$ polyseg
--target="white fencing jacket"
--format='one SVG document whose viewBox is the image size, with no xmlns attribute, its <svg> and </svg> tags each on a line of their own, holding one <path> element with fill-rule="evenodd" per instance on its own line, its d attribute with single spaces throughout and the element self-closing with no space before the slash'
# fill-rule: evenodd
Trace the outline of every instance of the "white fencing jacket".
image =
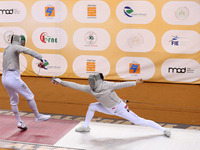
<svg viewBox="0 0 200 150">
<path fill-rule="evenodd" d="M 61 83 L 60 84 L 66 87 L 69 87 L 78 90 L 90 93 L 91 94 L 101 103 L 101 105 L 107 108 L 111 108 L 114 107 L 120 103 L 122 99 L 119 98 L 114 90 L 117 89 L 119 89 L 127 87 L 136 86 L 136 82 L 135 81 L 121 82 L 112 82 L 100 80 L 100 83 L 98 83 L 98 87 L 94 92 L 91 88 L 90 85 L 83 85 L 72 82 L 66 81 L 61 81 Z"/>
<path fill-rule="evenodd" d="M 19 58 L 19 54 L 22 53 L 31 55 L 31 56 L 36 58 L 36 59 L 40 60 L 42 59 L 42 55 L 41 55 L 34 51 L 28 48 L 24 47 L 20 45 L 15 44 L 11 44 L 4 50 L 3 57 L 3 72 L 5 72 L 9 70 L 14 70 L 19 71 L 20 69 Z"/>
</svg>

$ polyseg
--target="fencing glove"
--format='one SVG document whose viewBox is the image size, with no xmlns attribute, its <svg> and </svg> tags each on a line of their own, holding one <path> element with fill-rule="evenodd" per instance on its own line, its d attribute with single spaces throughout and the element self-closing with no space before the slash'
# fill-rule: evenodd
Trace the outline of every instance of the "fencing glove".
<svg viewBox="0 0 200 150">
<path fill-rule="evenodd" d="M 54 76 L 51 80 L 52 84 L 58 84 L 59 83 L 60 84 L 62 80 L 60 78 L 56 78 Z"/>
</svg>

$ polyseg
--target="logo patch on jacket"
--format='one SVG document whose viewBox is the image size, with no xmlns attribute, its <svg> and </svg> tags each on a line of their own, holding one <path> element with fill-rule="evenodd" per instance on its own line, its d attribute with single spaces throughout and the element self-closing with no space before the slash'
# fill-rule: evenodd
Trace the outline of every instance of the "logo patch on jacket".
<svg viewBox="0 0 200 150">
<path fill-rule="evenodd" d="M 26 85 L 24 84 L 22 84 L 21 87 L 25 89 L 26 89 Z"/>
</svg>

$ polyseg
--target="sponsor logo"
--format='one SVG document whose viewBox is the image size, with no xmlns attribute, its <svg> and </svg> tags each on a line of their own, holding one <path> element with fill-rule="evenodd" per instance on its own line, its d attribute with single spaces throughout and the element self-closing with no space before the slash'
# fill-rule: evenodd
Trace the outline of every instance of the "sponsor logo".
<svg viewBox="0 0 200 150">
<path fill-rule="evenodd" d="M 119 3 L 116 9 L 116 15 L 120 22 L 121 21 L 122 23 L 131 24 L 146 24 L 150 23 L 154 19 L 156 12 L 155 7 L 150 2 L 146 1 L 121 1 L 123 2 Z"/>
<path fill-rule="evenodd" d="M 74 33 L 73 40 L 74 44 L 78 49 L 83 50 L 99 51 L 104 50 L 109 46 L 110 42 L 110 36 L 108 32 L 104 29 L 100 28 L 80 28 Z M 100 35 L 102 36 L 99 36 Z"/>
<path fill-rule="evenodd" d="M 194 70 L 190 68 L 186 67 L 181 68 L 175 67 L 169 67 L 168 69 L 168 73 L 194 73 Z"/>
<path fill-rule="evenodd" d="M 35 46 L 36 46 L 41 49 L 62 49 L 66 45 L 68 41 L 68 37 L 66 33 L 63 29 L 55 27 L 56 28 L 50 27 L 40 27 L 35 30 L 32 35 L 32 40 Z"/>
<path fill-rule="evenodd" d="M 25 18 L 26 14 L 26 8 L 23 3 L 22 3 L 18 1 L 0 1 L 0 22 L 19 22 L 21 21 Z"/>
<path fill-rule="evenodd" d="M 199 13 L 200 15 L 200 9 L 199 4 L 193 1 L 170 1 L 165 4 L 162 9 L 162 16 L 165 22 L 172 25 L 194 25 L 198 23 L 199 23 L 199 17 L 200 19 Z"/>
<path fill-rule="evenodd" d="M 124 79 L 133 80 L 138 78 L 139 77 L 144 79 L 145 80 L 149 79 L 154 75 L 155 71 L 155 66 L 151 60 L 147 58 L 143 57 L 124 57 L 120 58 L 116 65 L 116 71 L 119 76 Z"/>
<path fill-rule="evenodd" d="M 88 4 L 87 7 L 87 18 L 96 18 L 96 5 L 94 4 Z"/>
<path fill-rule="evenodd" d="M 192 42 L 189 40 L 192 40 L 187 37 L 183 35 L 181 36 L 183 37 L 181 37 L 177 35 L 172 35 L 172 37 L 170 41 L 169 41 L 171 46 L 179 46 L 186 47 L 190 45 L 191 45 Z"/>
<path fill-rule="evenodd" d="M 13 31 L 9 30 L 5 32 L 3 36 L 3 38 L 5 42 L 5 43 L 9 44 L 11 41 L 11 36 L 15 33 Z"/>
<path fill-rule="evenodd" d="M 144 44 L 144 40 L 142 35 L 139 33 L 138 33 L 134 35 L 127 40 L 129 47 L 132 48 L 142 46 Z"/>
<path fill-rule="evenodd" d="M 6 14 L 13 14 L 13 9 L 0 9 L 0 11 L 2 15 L 4 14 L 8 15 Z"/>
<path fill-rule="evenodd" d="M 162 40 L 162 45 L 165 50 L 170 53 L 185 54 L 193 54 L 199 51 L 200 49 L 200 45 L 196 43 L 200 42 L 199 41 L 199 33 L 195 32 L 197 31 L 187 30 L 169 30 L 163 35 Z"/>
<path fill-rule="evenodd" d="M 186 7 L 179 7 L 181 8 L 177 8 L 175 12 L 175 15 L 177 19 L 182 20 L 187 19 L 189 15 L 189 9 Z"/>
<path fill-rule="evenodd" d="M 73 70 L 76 75 L 80 77 L 88 78 L 88 75 L 95 72 L 102 72 L 104 75 L 105 77 L 110 71 L 110 64 L 108 60 L 104 57 L 103 56 L 87 55 L 81 55 L 79 56 L 74 60 L 73 65 Z"/>
<path fill-rule="evenodd" d="M 38 1 L 33 4 L 31 12 L 34 19 L 39 22 L 57 22 L 55 23 L 61 22 L 66 18 L 67 14 L 67 10 L 66 6 L 63 2 L 59 1 Z"/>
<path fill-rule="evenodd" d="M 196 60 L 190 59 L 167 59 L 162 65 L 161 70 L 161 74 L 162 72 L 163 77 L 169 81 L 174 81 L 187 82 L 191 82 L 195 81 L 199 79 L 200 70 L 200 66 L 198 62 Z"/>
<path fill-rule="evenodd" d="M 20 10 L 16 9 L 0 9 L 0 14 L 5 15 L 19 14 L 20 14 Z"/>
<path fill-rule="evenodd" d="M 67 61 L 66 61 L 65 57 L 61 56 L 63 55 L 55 54 L 44 54 L 42 55 L 47 61 L 48 59 L 49 65 L 45 67 L 48 69 L 40 69 L 40 71 L 37 70 L 39 69 L 37 65 L 34 65 L 38 63 L 38 60 L 34 58 L 32 62 L 32 67 L 34 72 L 40 75 L 51 76 L 58 76 L 62 75 L 66 72 L 68 65 Z"/>
<path fill-rule="evenodd" d="M 177 35 L 175 36 L 172 35 L 172 39 L 169 41 L 171 44 L 172 45 L 179 46 L 179 39 L 178 41 L 179 37 Z"/>
<path fill-rule="evenodd" d="M 89 72 L 95 72 L 96 64 L 96 60 L 90 59 L 89 58 L 86 62 L 86 71 Z"/>
<path fill-rule="evenodd" d="M 125 6 L 123 10 L 124 14 L 129 17 L 138 16 L 145 16 L 148 14 L 146 13 L 140 13 L 134 12 L 132 8 L 128 6 Z"/>
<path fill-rule="evenodd" d="M 47 32 L 43 32 L 42 34 L 41 32 L 40 38 L 41 42 L 46 43 L 57 43 L 57 41 L 58 39 L 54 37 L 49 36 Z"/>
<path fill-rule="evenodd" d="M 50 65 L 46 66 L 47 69 L 51 69 L 55 71 L 57 68 L 57 70 L 62 68 L 60 67 L 62 66 L 57 66 Z"/>
<path fill-rule="evenodd" d="M 155 41 L 156 42 L 154 34 L 150 31 L 145 29 L 122 29 L 117 35 L 116 42 L 118 47 L 122 50 L 128 52 L 147 52 L 153 49 L 155 45 Z"/>
<path fill-rule="evenodd" d="M 97 45 L 95 45 L 95 44 L 97 40 L 97 36 L 95 32 L 90 31 L 86 33 L 85 36 L 85 40 L 88 45 L 85 46 L 88 46 L 97 47 Z"/>
<path fill-rule="evenodd" d="M 140 72 L 140 64 L 136 63 L 130 63 L 129 66 L 129 73 L 134 74 L 139 74 Z"/>
<path fill-rule="evenodd" d="M 46 8 L 45 6 L 45 16 L 48 17 L 55 17 L 55 7 L 51 6 L 47 6 Z"/>
<path fill-rule="evenodd" d="M 85 23 L 103 23 L 108 20 L 108 19 L 110 16 L 110 9 L 107 3 L 103 1 L 96 1 L 92 0 L 94 1 L 80 1 L 76 2 L 76 3 L 73 8 L 73 16 L 78 22 Z"/>
<path fill-rule="evenodd" d="M 125 15 L 129 17 L 132 17 L 133 16 L 133 12 L 134 12 L 132 8 L 128 6 L 125 6 L 123 12 L 124 10 Z"/>
</svg>

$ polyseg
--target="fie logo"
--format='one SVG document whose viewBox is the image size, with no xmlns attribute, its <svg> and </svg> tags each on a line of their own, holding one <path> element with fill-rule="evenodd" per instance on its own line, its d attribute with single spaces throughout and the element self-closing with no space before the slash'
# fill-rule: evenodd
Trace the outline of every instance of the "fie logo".
<svg viewBox="0 0 200 150">
<path fill-rule="evenodd" d="M 47 6 L 49 7 L 45 7 L 45 16 L 48 17 L 55 17 L 55 7 L 51 6 Z"/>
<path fill-rule="evenodd" d="M 130 63 L 129 66 L 129 73 L 134 74 L 139 74 L 140 72 L 140 64 L 136 63 Z"/>
</svg>

